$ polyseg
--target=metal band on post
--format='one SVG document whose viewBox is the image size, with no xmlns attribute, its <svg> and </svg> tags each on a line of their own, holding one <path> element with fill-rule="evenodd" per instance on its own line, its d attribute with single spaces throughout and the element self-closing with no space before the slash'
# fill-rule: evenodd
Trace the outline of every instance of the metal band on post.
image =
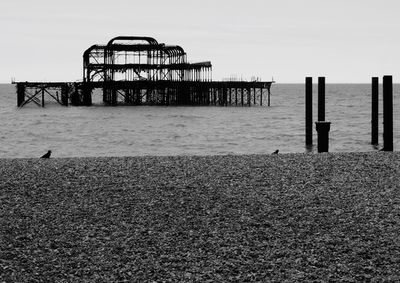
<svg viewBox="0 0 400 283">
<path fill-rule="evenodd" d="M 318 135 L 318 151 L 319 153 L 324 152 L 328 152 L 329 150 L 329 140 L 330 122 L 323 121 L 320 121 L 316 122 L 316 128 Z"/>
</svg>

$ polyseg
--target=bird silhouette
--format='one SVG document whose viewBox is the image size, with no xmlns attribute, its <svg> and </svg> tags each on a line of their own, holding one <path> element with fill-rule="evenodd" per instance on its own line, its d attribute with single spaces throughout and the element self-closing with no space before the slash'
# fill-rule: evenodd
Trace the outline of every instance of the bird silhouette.
<svg viewBox="0 0 400 283">
<path fill-rule="evenodd" d="M 43 158 L 50 158 L 51 152 L 51 151 L 50 149 L 47 153 L 40 157 Z"/>
<path fill-rule="evenodd" d="M 272 153 L 273 154 L 278 154 L 279 152 L 279 150 L 277 150 Z"/>
</svg>

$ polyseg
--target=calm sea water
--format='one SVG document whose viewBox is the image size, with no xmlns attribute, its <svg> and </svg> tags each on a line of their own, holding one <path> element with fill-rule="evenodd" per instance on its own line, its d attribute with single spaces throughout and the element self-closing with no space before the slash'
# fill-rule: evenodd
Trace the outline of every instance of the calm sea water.
<svg viewBox="0 0 400 283">
<path fill-rule="evenodd" d="M 283 153 L 305 152 L 304 84 L 276 84 L 272 85 L 271 107 L 160 107 L 140 106 L 106 107 L 99 105 L 91 107 L 65 107 L 49 102 L 45 108 L 39 108 L 33 103 L 20 109 L 16 108 L 16 97 L 14 85 L 0 85 L 0 158 L 9 158 L 38 157 L 51 148 L 54 157 L 160 155 L 202 155 L 225 154 L 268 154 L 278 149 Z M 326 89 L 326 121 L 331 121 L 330 152 L 371 151 L 375 150 L 370 144 L 371 113 L 370 84 L 327 84 Z M 400 149 L 400 85 L 394 85 L 394 150 Z M 380 104 L 380 143 L 382 147 L 382 108 Z M 317 96 L 314 92 L 314 121 L 317 116 Z M 314 129 L 314 143 L 316 148 L 316 133 Z"/>
</svg>

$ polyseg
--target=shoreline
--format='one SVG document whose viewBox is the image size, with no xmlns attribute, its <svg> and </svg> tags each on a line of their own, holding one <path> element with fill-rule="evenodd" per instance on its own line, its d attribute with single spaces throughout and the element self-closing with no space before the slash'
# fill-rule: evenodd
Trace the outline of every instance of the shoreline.
<svg viewBox="0 0 400 283">
<path fill-rule="evenodd" d="M 199 282 L 224 281 L 233 282 L 254 281 L 373 280 L 399 281 L 400 223 L 400 152 L 356 152 L 315 154 L 297 153 L 269 155 L 163 156 L 56 158 L 44 159 L 0 159 L 0 251 L 0 279 L 4 281 L 96 281 L 188 281 Z"/>
<path fill-rule="evenodd" d="M 129 155 L 101 156 L 65 156 L 57 157 L 53 152 L 52 154 L 50 160 L 58 159 L 56 160 L 67 159 L 113 159 L 148 158 L 182 158 L 203 157 L 207 158 L 218 157 L 245 157 L 258 156 L 263 157 L 274 156 L 271 149 L 271 152 L 263 153 L 232 153 L 210 154 L 187 154 L 181 155 L 177 154 L 155 155 L 148 154 L 144 155 Z M 305 152 L 281 152 L 280 150 L 277 156 L 306 155 L 347 155 L 380 154 L 378 153 L 387 154 L 396 154 L 400 153 L 400 151 L 396 150 L 392 151 L 382 151 L 377 149 L 369 151 L 353 151 L 345 152 L 333 151 L 322 153 L 318 153 L 316 145 L 314 145 L 316 151 L 309 152 L 303 151 Z M 18 157 L 14 158 L 10 157 L 0 157 L 0 162 L 3 160 L 35 160 L 40 159 L 40 154 L 36 157 Z"/>
</svg>

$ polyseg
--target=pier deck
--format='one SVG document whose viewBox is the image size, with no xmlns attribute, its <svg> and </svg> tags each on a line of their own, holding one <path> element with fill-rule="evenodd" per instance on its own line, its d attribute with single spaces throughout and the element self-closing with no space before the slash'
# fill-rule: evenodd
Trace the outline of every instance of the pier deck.
<svg viewBox="0 0 400 283">
<path fill-rule="evenodd" d="M 16 82 L 17 92 L 17 106 L 22 107 L 28 103 L 32 102 L 40 106 L 44 107 L 46 97 L 62 105 L 66 106 L 70 105 L 77 106 L 88 106 L 92 105 L 93 90 L 98 89 L 103 90 L 103 101 L 105 105 L 176 105 L 204 105 L 237 106 L 266 105 L 270 106 L 270 89 L 272 82 L 263 82 L 255 81 L 251 82 L 243 81 L 209 81 L 205 82 L 189 81 L 172 81 L 161 80 L 157 81 L 126 81 L 104 82 Z"/>
</svg>

